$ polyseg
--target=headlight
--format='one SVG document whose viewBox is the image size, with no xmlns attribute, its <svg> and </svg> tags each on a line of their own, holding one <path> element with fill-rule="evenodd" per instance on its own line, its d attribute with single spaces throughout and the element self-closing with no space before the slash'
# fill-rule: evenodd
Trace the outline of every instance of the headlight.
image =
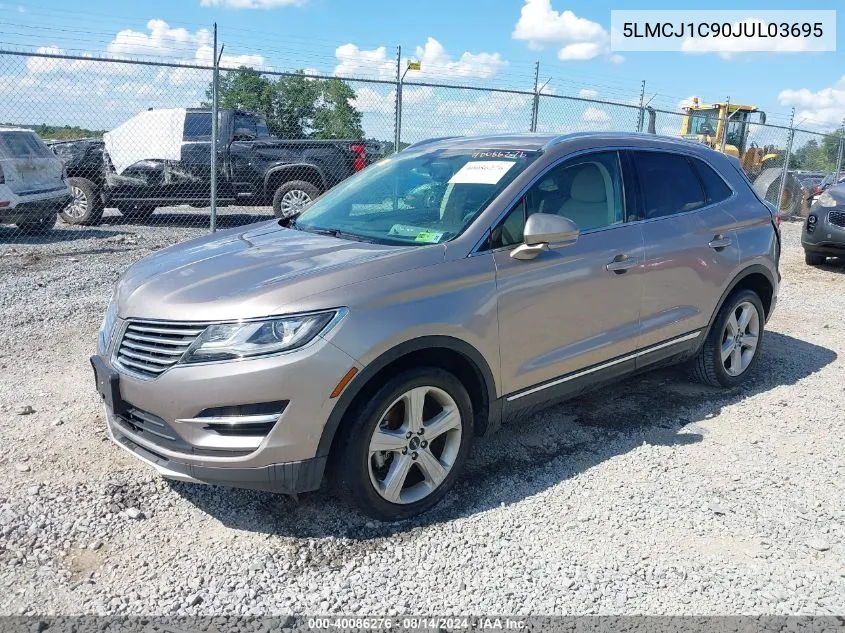
<svg viewBox="0 0 845 633">
<path fill-rule="evenodd" d="M 181 363 L 192 363 L 227 360 L 265 355 L 297 349 L 307 344 L 345 314 L 345 310 L 333 310 L 333 311 L 248 322 L 210 325 L 199 336 L 182 358 Z"/>
<path fill-rule="evenodd" d="M 818 199 L 818 204 L 823 207 L 833 207 L 837 206 L 837 203 L 833 196 L 828 192 L 824 192 Z"/>
<path fill-rule="evenodd" d="M 103 350 L 107 349 L 117 317 L 117 304 L 114 295 L 110 300 L 102 321 L 99 332 L 100 341 L 100 345 Z"/>
</svg>

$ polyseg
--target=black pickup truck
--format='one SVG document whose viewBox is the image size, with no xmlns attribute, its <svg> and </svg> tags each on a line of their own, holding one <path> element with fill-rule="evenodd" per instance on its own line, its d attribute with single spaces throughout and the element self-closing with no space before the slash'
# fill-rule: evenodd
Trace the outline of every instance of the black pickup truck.
<svg viewBox="0 0 845 633">
<path fill-rule="evenodd" d="M 119 147 L 122 160 L 131 164 L 119 165 L 115 138 L 59 141 L 50 144 L 53 150 L 64 162 L 74 199 L 61 214 L 66 223 L 91 225 L 99 223 L 105 206 L 117 208 L 130 218 L 146 218 L 159 207 L 187 204 L 199 208 L 210 205 L 211 164 L 211 111 L 202 109 L 184 110 L 182 137 L 171 144 L 177 154 L 163 159 L 147 126 L 129 137 L 125 134 Z M 383 156 L 383 147 L 377 142 L 354 140 L 281 139 L 271 136 L 264 117 L 236 110 L 221 110 L 219 121 L 218 158 L 218 205 L 272 205 L 274 213 L 279 218 L 292 216 L 328 189 Z"/>
</svg>

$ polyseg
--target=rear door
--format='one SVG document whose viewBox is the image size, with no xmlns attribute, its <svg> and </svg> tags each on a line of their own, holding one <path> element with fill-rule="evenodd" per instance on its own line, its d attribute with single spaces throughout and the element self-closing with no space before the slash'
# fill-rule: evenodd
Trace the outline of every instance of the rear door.
<svg viewBox="0 0 845 633">
<path fill-rule="evenodd" d="M 35 132 L 22 131 L 0 131 L 0 160 L 7 185 L 12 192 L 21 197 L 40 196 L 66 188 L 62 175 L 62 162 L 40 139 Z"/>
<path fill-rule="evenodd" d="M 638 220 L 642 227 L 645 246 L 645 270 L 642 299 L 642 348 L 683 339 L 694 340 L 707 324 L 725 286 L 726 280 L 731 278 L 740 261 L 740 252 L 735 228 L 736 220 L 727 207 L 735 193 L 713 168 L 700 159 L 679 153 L 660 151 L 635 151 L 630 153 L 638 175 Z"/>
</svg>

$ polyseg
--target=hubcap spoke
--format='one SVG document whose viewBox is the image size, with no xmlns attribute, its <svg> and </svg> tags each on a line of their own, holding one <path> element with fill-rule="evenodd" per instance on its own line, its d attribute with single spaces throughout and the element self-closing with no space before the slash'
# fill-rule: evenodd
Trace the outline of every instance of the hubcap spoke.
<svg viewBox="0 0 845 633">
<path fill-rule="evenodd" d="M 408 430 L 413 433 L 418 433 L 423 425 L 423 412 L 425 397 L 427 392 L 427 388 L 414 388 L 405 395 L 405 425 Z"/>
<path fill-rule="evenodd" d="M 418 464 L 430 486 L 434 488 L 440 485 L 447 475 L 448 471 L 434 455 L 430 450 L 426 448 L 420 451 L 418 455 Z"/>
<path fill-rule="evenodd" d="M 398 503 L 400 499 L 400 495 L 412 463 L 412 459 L 407 455 L 401 455 L 394 459 L 391 465 L 388 473 L 384 480 L 382 493 L 385 499 L 394 503 Z"/>
<path fill-rule="evenodd" d="M 749 350 L 756 350 L 757 345 L 758 341 L 758 336 L 748 336 L 748 335 L 742 339 L 742 348 Z"/>
<path fill-rule="evenodd" d="M 734 311 L 731 315 L 727 322 L 727 329 L 730 335 L 734 337 L 738 334 L 739 330 L 736 316 Z"/>
<path fill-rule="evenodd" d="M 736 347 L 732 350 L 731 357 L 731 369 L 736 375 L 742 371 L 742 359 L 741 348 Z"/>
<path fill-rule="evenodd" d="M 751 319 L 752 312 L 752 308 L 747 305 L 743 305 L 737 323 L 739 332 L 745 333 Z"/>
<path fill-rule="evenodd" d="M 723 363 L 727 361 L 734 349 L 735 345 L 735 339 L 729 335 L 722 346 L 721 351 L 721 356 Z"/>
<path fill-rule="evenodd" d="M 442 434 L 452 429 L 459 427 L 461 421 L 460 416 L 455 408 L 447 408 L 430 420 L 424 425 L 426 439 L 430 441 Z"/>
<path fill-rule="evenodd" d="M 407 441 L 404 434 L 391 432 L 380 428 L 373 436 L 371 440 L 369 449 L 371 453 L 380 452 L 395 452 L 399 451 L 406 446 Z"/>
</svg>

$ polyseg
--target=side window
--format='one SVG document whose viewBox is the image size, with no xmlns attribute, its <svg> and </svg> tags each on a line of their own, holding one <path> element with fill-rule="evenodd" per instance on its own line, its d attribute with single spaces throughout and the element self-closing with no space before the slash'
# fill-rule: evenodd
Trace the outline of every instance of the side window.
<svg viewBox="0 0 845 633">
<path fill-rule="evenodd" d="M 234 117 L 234 137 L 245 137 L 258 138 L 257 129 L 255 117 L 236 113 Z"/>
<path fill-rule="evenodd" d="M 706 204 L 705 197 L 701 182 L 685 156 L 676 154 L 657 152 L 636 152 L 634 159 L 643 193 L 644 203 L 645 219 L 664 217 L 700 208 Z"/>
<path fill-rule="evenodd" d="M 525 222 L 532 213 L 554 214 L 569 218 L 583 231 L 620 224 L 625 220 L 621 171 L 618 152 L 610 151 L 580 156 L 551 169 L 537 181 L 514 208 L 491 233 L 491 248 L 514 245 L 522 243 Z"/>
<path fill-rule="evenodd" d="M 720 202 L 727 199 L 732 195 L 732 191 L 722 178 L 708 165 L 698 159 L 690 158 L 690 159 L 704 186 L 705 191 L 708 204 L 712 204 Z"/>
</svg>

